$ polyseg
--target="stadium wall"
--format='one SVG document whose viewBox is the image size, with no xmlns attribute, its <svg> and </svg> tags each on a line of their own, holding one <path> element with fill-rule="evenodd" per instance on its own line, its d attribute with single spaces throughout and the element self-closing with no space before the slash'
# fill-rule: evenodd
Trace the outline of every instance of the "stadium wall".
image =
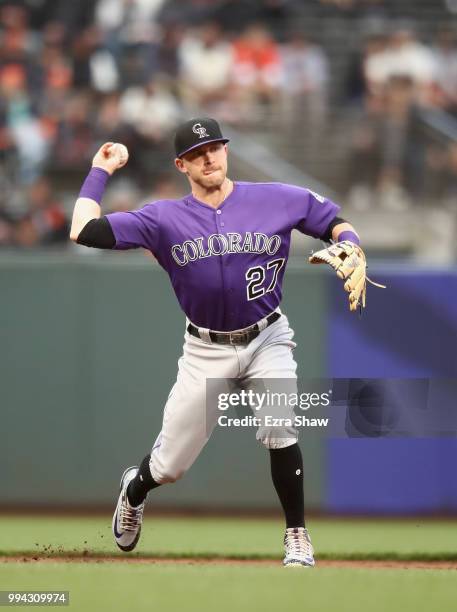
<svg viewBox="0 0 457 612">
<path fill-rule="evenodd" d="M 183 339 L 185 320 L 176 302 L 165 273 L 146 256 L 113 254 L 76 257 L 66 255 L 29 253 L 2 257 L 0 263 L 2 342 L 0 361 L 1 383 L 2 443 L 0 447 L 0 460 L 5 469 L 6 485 L 0 491 L 0 504 L 59 505 L 112 504 L 119 477 L 125 467 L 140 461 L 152 445 L 160 429 L 163 407 L 176 375 Z M 156 505 L 270 508 L 278 504 L 270 480 L 268 455 L 256 440 L 254 430 L 232 429 L 228 432 L 221 429 L 215 433 L 195 464 L 178 485 L 160 488 L 153 497 Z M 286 279 L 284 308 L 297 332 L 299 343 L 296 356 L 299 366 L 315 377 L 323 374 L 325 347 L 322 342 L 327 299 L 325 278 L 311 269 L 304 273 L 300 266 L 291 266 Z M 320 508 L 323 496 L 323 461 L 321 441 L 315 441 L 304 448 L 308 500 L 311 507 Z"/>
<path fill-rule="evenodd" d="M 119 476 L 126 465 L 137 463 L 151 446 L 160 427 L 163 406 L 176 375 L 184 331 L 184 320 L 164 272 L 144 255 L 107 254 L 82 257 L 59 254 L 5 254 L 0 261 L 2 339 L 0 356 L 2 435 L 0 458 L 5 469 L 6 485 L 0 491 L 0 505 L 111 505 Z M 381 268 L 369 272 L 389 286 L 387 291 L 369 288 L 367 310 L 361 319 L 348 312 L 345 296 L 338 281 L 324 271 L 292 260 L 285 278 L 283 308 L 295 330 L 298 346 L 295 353 L 301 377 L 455 378 L 457 370 L 456 340 L 457 336 L 457 275 L 454 271 Z M 452 470 L 457 458 L 457 442 L 452 439 L 324 439 L 318 435 L 300 439 L 304 457 L 307 506 L 311 509 L 335 512 L 455 512 L 457 508 L 457 480 Z M 269 475 L 268 458 L 251 429 L 221 430 L 216 431 L 196 463 L 178 485 L 160 488 L 153 497 L 156 506 L 232 508 L 274 508 L 278 506 Z"/>
<path fill-rule="evenodd" d="M 457 274 L 456 270 L 414 269 L 397 266 L 370 270 L 374 278 L 386 283 L 387 291 L 369 288 L 366 312 L 361 320 L 348 313 L 338 285 L 332 281 L 326 359 L 331 377 L 379 378 L 437 380 L 443 381 L 441 399 L 428 408 L 436 412 L 446 406 L 449 411 L 455 411 L 457 404 L 455 385 L 457 374 Z M 325 508 L 331 512 L 432 513 L 455 513 L 457 509 L 457 480 L 454 467 L 457 462 L 457 427 L 440 432 L 438 437 L 432 436 L 365 439 L 356 438 L 328 440 L 325 454 L 327 459 Z M 414 415 L 414 406 L 401 407 Z"/>
</svg>

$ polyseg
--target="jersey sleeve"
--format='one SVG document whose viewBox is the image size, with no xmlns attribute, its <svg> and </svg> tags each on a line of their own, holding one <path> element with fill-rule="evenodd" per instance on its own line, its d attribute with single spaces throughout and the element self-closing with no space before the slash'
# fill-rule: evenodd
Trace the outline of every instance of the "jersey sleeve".
<svg viewBox="0 0 457 612">
<path fill-rule="evenodd" d="M 318 194 L 308 189 L 290 185 L 282 185 L 282 189 L 291 223 L 293 228 L 305 234 L 318 238 L 324 235 L 329 225 L 340 210 L 340 206 Z"/>
<path fill-rule="evenodd" d="M 157 204 L 149 204 L 140 209 L 132 211 L 111 213 L 105 216 L 110 224 L 114 234 L 115 240 L 115 244 L 113 248 L 116 250 L 124 250 L 142 247 L 149 250 L 154 253 L 158 251 L 158 214 L 159 212 Z"/>
</svg>

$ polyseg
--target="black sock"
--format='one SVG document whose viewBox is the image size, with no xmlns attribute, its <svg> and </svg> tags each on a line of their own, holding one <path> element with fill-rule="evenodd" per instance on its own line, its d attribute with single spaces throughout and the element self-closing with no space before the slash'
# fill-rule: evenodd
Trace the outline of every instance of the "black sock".
<svg viewBox="0 0 457 612">
<path fill-rule="evenodd" d="M 286 524 L 286 528 L 297 527 L 304 527 L 304 503 L 303 480 L 303 463 L 301 451 L 297 443 L 282 449 L 270 449 L 270 456 L 272 480 L 285 514 Z"/>
<path fill-rule="evenodd" d="M 140 505 L 146 498 L 148 491 L 161 485 L 152 478 L 149 466 L 150 455 L 147 455 L 142 461 L 137 475 L 129 484 L 127 488 L 127 497 L 130 504 L 133 507 Z"/>
</svg>

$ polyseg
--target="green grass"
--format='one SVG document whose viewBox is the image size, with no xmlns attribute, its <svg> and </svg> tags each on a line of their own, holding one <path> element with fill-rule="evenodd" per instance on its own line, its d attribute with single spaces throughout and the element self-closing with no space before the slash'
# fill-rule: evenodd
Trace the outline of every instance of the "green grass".
<svg viewBox="0 0 457 612">
<path fill-rule="evenodd" d="M 337 612 L 423 612 L 438 609 L 444 612 L 455 609 L 456 571 L 428 569 L 383 569 L 318 567 L 314 569 L 285 569 L 281 566 L 283 526 L 280 521 L 263 519 L 169 518 L 146 516 L 141 542 L 132 556 L 197 557 L 225 556 L 239 558 L 278 558 L 278 565 L 207 564 L 163 562 L 144 564 L 115 561 L 104 563 L 77 561 L 60 563 L 56 560 L 20 562 L 8 561 L 0 563 L 0 590 L 70 590 L 70 610 L 85 612 L 115 611 L 204 612 L 284 611 Z M 427 558 L 457 558 L 457 535 L 454 521 L 440 522 L 422 520 L 398 521 L 315 520 L 308 521 L 319 558 Z M 0 516 L 0 554 L 17 555 L 24 553 L 81 555 L 84 550 L 97 557 L 116 554 L 110 528 L 110 516 L 91 518 Z"/>
<path fill-rule="evenodd" d="M 339 569 L 303 570 L 268 567 L 259 567 L 175 565 L 77 564 L 39 563 L 23 565 L 8 563 L 0 568 L 0 589 L 61 589 L 70 591 L 70 610 L 89 612 L 132 610 L 138 612 L 149 610 L 199 612 L 226 612 L 256 610 L 267 612 L 294 611 L 383 612 L 439 610 L 448 611 L 455 609 L 455 572 L 432 570 L 359 570 Z"/>
<path fill-rule="evenodd" d="M 457 531 L 455 521 L 431 521 L 422 519 L 412 520 L 372 521 L 311 519 L 308 524 L 318 558 L 375 559 L 436 559 L 457 560 Z M 134 555 L 173 557 L 201 557 L 224 556 L 239 558 L 280 558 L 282 554 L 283 525 L 280 521 L 260 519 L 186 518 L 169 518 L 146 516 L 140 543 Z M 6 555 L 36 552 L 79 554 L 86 550 L 90 555 L 117 554 L 117 549 L 111 539 L 110 516 L 93 518 L 73 517 L 26 517 L 0 516 L 0 554 Z"/>
</svg>

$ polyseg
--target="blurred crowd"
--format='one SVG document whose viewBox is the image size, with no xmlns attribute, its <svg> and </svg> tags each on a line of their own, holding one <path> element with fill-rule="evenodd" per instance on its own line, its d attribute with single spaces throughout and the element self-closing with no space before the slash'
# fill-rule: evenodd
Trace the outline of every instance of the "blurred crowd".
<svg viewBox="0 0 457 612">
<path fill-rule="evenodd" d="M 347 181 L 353 201 L 367 202 L 364 190 L 380 193 L 383 201 L 407 202 L 408 198 L 437 193 L 443 197 L 456 192 L 457 154 L 456 143 L 429 141 L 422 130 L 423 111 L 438 110 L 451 119 L 457 111 L 457 52 L 455 28 L 426 34 L 426 43 L 411 23 L 393 22 L 389 15 L 400 3 L 381 0 L 231 0 L 26 0 L 2 2 L 0 11 L 0 246 L 32 246 L 67 242 L 68 212 L 96 148 L 105 141 L 120 141 L 128 145 L 132 157 L 121 179 L 107 196 L 107 210 L 128 210 L 149 199 L 178 196 L 181 188 L 170 173 L 172 155 L 171 136 L 178 121 L 189 116 L 207 114 L 242 130 L 261 130 L 264 124 L 287 136 L 299 134 L 313 143 L 327 135 L 330 114 L 357 113 L 347 139 Z M 324 43 L 329 38 L 306 28 L 306 10 L 314 20 L 357 18 L 377 23 L 377 29 L 352 35 L 351 26 L 346 26 L 350 42 L 337 53 L 347 58 L 344 79 L 334 77 L 335 52 Z M 341 83 L 341 91 L 336 91 L 333 82 Z"/>
<path fill-rule="evenodd" d="M 402 209 L 422 200 L 436 199 L 449 201 L 457 195 L 457 142 L 448 137 L 448 132 L 457 134 L 457 29 L 440 29 L 429 44 L 424 44 L 418 37 L 413 24 L 400 22 L 390 31 L 384 30 L 366 37 L 362 45 L 352 59 L 346 83 L 346 93 L 348 100 L 360 109 L 357 127 L 352 131 L 350 163 L 348 182 L 352 195 L 362 208 L 372 204 L 373 197 L 367 197 L 366 190 L 374 190 L 378 203 L 388 208 Z M 430 130 L 437 122 L 441 129 Z"/>
</svg>

